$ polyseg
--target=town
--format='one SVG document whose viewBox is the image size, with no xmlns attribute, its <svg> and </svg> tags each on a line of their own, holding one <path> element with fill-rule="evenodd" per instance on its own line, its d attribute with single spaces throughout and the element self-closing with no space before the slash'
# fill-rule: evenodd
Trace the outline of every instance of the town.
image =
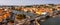
<svg viewBox="0 0 60 25">
<path fill-rule="evenodd" d="M 0 6 L 0 21 L 1 25 L 41 25 L 41 23 L 45 22 L 47 19 L 52 18 L 60 17 L 59 14 L 60 16 L 60 4 L 44 4 L 42 5 L 33 5 L 21 6 Z"/>
</svg>

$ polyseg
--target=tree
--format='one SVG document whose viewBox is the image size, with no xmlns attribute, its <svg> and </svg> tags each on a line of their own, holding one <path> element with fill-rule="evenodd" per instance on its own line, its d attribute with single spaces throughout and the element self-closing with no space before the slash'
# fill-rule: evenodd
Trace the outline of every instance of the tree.
<svg viewBox="0 0 60 25">
<path fill-rule="evenodd" d="M 18 14 L 17 17 L 17 19 L 22 20 L 20 19 L 25 19 L 26 17 L 26 15 L 22 14 Z"/>
</svg>

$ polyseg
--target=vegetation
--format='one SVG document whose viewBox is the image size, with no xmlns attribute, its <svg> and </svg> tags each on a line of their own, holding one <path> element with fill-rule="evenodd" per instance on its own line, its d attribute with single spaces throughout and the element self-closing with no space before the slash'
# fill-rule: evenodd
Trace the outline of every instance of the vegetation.
<svg viewBox="0 0 60 25">
<path fill-rule="evenodd" d="M 23 19 L 27 18 L 25 17 L 27 16 L 23 14 L 19 14 L 15 16 L 17 17 L 16 18 L 20 20 Z"/>
</svg>

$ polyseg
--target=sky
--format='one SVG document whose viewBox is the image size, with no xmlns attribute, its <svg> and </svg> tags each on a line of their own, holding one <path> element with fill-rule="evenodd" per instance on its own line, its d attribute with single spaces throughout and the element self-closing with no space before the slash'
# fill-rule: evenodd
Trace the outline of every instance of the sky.
<svg viewBox="0 0 60 25">
<path fill-rule="evenodd" d="M 29 5 L 40 4 L 60 4 L 60 0 L 0 0 L 0 5 Z"/>
</svg>

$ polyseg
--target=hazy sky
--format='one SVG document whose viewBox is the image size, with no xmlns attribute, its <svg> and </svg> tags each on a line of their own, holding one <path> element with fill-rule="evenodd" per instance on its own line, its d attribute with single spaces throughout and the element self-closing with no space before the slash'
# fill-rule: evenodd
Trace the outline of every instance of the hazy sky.
<svg viewBox="0 0 60 25">
<path fill-rule="evenodd" d="M 50 4 L 51 3 L 56 4 L 60 4 L 60 0 L 0 0 L 0 5 L 28 5 L 39 4 Z"/>
</svg>

